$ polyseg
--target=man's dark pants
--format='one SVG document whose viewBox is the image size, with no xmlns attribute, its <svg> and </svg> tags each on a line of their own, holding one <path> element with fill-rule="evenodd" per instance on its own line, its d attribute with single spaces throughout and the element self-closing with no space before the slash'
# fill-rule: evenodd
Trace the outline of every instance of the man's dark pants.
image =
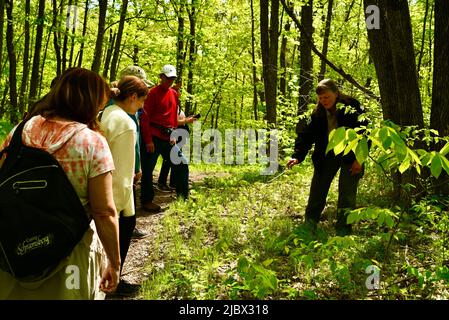
<svg viewBox="0 0 449 320">
<path fill-rule="evenodd" d="M 338 191 L 337 219 L 336 228 L 348 227 L 349 226 L 346 222 L 346 213 L 348 209 L 350 210 L 355 208 L 358 183 L 360 179 L 363 175 L 363 171 L 353 176 L 350 171 L 352 163 L 346 163 L 342 161 L 341 157 L 336 157 L 329 153 L 319 168 L 315 168 L 310 189 L 310 193 L 305 215 L 306 221 L 318 223 L 322 212 L 325 206 L 328 193 L 333 179 L 340 168 Z"/>
<path fill-rule="evenodd" d="M 170 159 L 170 154 L 175 153 L 179 158 L 186 159 L 177 145 L 173 145 L 168 141 L 163 140 L 153 136 L 153 141 L 155 148 L 155 152 L 151 153 L 147 152 L 143 143 L 141 145 L 141 166 L 142 170 L 141 191 L 141 204 L 144 205 L 147 203 L 152 202 L 154 198 L 154 190 L 152 182 L 153 171 L 157 163 L 157 160 L 160 154 L 163 158 L 163 159 L 171 162 L 171 168 L 175 181 L 174 180 L 177 196 L 187 199 L 189 194 L 189 188 L 188 181 L 189 173 L 188 164 L 183 161 L 178 164 L 174 164 Z"/>
</svg>

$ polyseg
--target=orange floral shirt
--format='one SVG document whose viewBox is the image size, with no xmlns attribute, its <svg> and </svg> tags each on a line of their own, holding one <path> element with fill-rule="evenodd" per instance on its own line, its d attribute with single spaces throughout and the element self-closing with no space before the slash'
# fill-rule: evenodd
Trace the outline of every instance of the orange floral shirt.
<svg viewBox="0 0 449 320">
<path fill-rule="evenodd" d="M 113 158 L 106 140 L 101 134 L 90 129 L 84 124 L 72 121 L 48 120 L 41 116 L 35 116 L 25 124 L 22 135 L 22 140 L 25 145 L 45 150 L 53 155 L 61 165 L 77 193 L 83 205 L 88 204 L 88 179 L 93 178 L 107 172 L 114 170 Z M 9 134 L 7 138 L 2 145 L 1 149 L 9 145 L 15 128 Z"/>
</svg>

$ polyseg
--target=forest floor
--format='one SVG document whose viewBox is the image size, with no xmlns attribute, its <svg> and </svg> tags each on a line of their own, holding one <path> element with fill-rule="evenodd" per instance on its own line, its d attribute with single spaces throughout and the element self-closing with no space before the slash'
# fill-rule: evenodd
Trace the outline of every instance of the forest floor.
<svg viewBox="0 0 449 320">
<path fill-rule="evenodd" d="M 154 202 L 162 207 L 161 213 L 150 213 L 143 210 L 140 203 L 140 184 L 137 190 L 137 220 L 136 227 L 149 235 L 140 239 L 132 239 L 132 241 L 125 261 L 122 279 L 133 284 L 141 284 L 148 276 L 144 269 L 147 262 L 150 250 L 154 249 L 155 240 L 161 229 L 160 223 L 165 211 L 169 208 L 170 204 L 176 200 L 176 192 L 162 192 L 155 188 L 155 197 Z M 190 172 L 189 181 L 190 185 L 201 182 L 206 177 L 211 175 L 199 172 Z M 139 295 L 127 297 L 112 295 L 107 297 L 108 300 L 134 300 L 139 299 Z M 159 172 L 155 170 L 153 182 L 156 183 Z"/>
</svg>

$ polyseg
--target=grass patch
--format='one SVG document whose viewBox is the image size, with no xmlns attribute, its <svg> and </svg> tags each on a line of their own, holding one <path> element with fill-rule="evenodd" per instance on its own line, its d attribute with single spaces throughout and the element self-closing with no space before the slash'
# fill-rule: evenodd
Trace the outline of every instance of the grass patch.
<svg viewBox="0 0 449 320">
<path fill-rule="evenodd" d="M 161 230 L 151 251 L 146 270 L 150 277 L 144 284 L 144 298 L 151 299 L 396 299 L 448 297 L 445 267 L 439 250 L 448 250 L 443 240 L 426 260 L 421 257 L 433 244 L 414 234 L 411 222 L 406 219 L 400 224 L 388 254 L 386 250 L 391 234 L 391 228 L 378 224 L 376 220 L 361 220 L 355 226 L 353 236 L 335 237 L 332 214 L 337 200 L 337 178 L 333 183 L 329 195 L 327 213 L 319 226 L 318 234 L 314 236 L 301 226 L 304 210 L 307 202 L 312 171 L 312 166 L 304 164 L 268 183 L 271 179 L 259 178 L 259 167 L 206 166 L 192 166 L 192 172 L 227 173 L 222 176 L 211 176 L 193 185 L 192 200 L 185 202 L 175 202 L 165 214 L 161 221 Z M 363 206 L 383 206 L 385 201 L 375 189 L 382 179 L 369 172 L 370 176 L 361 180 L 359 199 Z M 369 265 L 377 265 L 381 270 L 381 288 L 371 292 L 366 286 L 367 275 L 366 270 Z M 440 229 L 445 227 L 437 217 L 433 216 L 440 225 Z M 409 249 L 405 258 L 403 251 L 406 245 Z M 422 217 L 423 221 L 428 221 L 428 217 Z"/>
</svg>

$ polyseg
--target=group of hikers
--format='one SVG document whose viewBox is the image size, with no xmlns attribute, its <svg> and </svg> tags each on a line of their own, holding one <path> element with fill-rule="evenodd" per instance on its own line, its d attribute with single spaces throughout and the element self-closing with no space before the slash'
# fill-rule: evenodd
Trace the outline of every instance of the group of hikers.
<svg viewBox="0 0 449 320">
<path fill-rule="evenodd" d="M 156 186 L 165 191 L 172 187 L 176 192 L 178 198 L 187 200 L 189 196 L 189 171 L 188 162 L 171 134 L 175 130 L 195 121 L 195 116 L 185 116 L 180 109 L 180 84 L 174 84 L 177 78 L 176 67 L 166 64 L 159 73 L 160 83 L 154 86 L 147 78 L 143 69 L 137 66 L 129 66 L 122 71 L 119 80 L 110 85 L 98 74 L 84 68 L 70 68 L 58 77 L 45 97 L 37 102 L 25 119 L 22 135 L 23 144 L 45 150 L 53 155 L 61 165 L 92 221 L 88 230 L 67 258 L 50 272 L 37 281 L 25 282 L 0 269 L 0 299 L 104 299 L 106 294 L 135 294 L 141 286 L 128 283 L 121 278 L 123 267 L 132 238 L 144 236 L 144 232 L 136 229 L 136 185 L 140 182 L 140 205 L 143 210 L 154 213 L 161 212 L 161 207 L 154 200 L 153 174 L 159 155 L 163 157 L 163 167 Z M 351 227 L 346 222 L 346 212 L 355 206 L 358 181 L 363 174 L 363 166 L 358 163 L 352 152 L 344 156 L 326 152 L 329 133 L 338 127 L 356 128 L 368 124 L 358 118 L 363 111 L 358 100 L 342 94 L 333 80 L 327 79 L 320 82 L 317 87 L 318 103 L 308 122 L 298 126 L 294 152 L 287 164 L 288 169 L 303 161 L 311 148 L 315 144 L 312 157 L 314 169 L 309 199 L 305 214 L 305 223 L 315 233 L 332 180 L 340 168 L 339 191 L 336 231 L 338 236 L 351 234 Z M 79 268 L 79 286 L 75 288 L 66 286 L 67 266 L 73 265 Z M 1 146 L 0 150 L 9 146 L 14 128 Z M 169 169 L 171 173 L 170 185 L 166 186 Z M 181 161 L 169 159 L 175 153 Z"/>
</svg>

